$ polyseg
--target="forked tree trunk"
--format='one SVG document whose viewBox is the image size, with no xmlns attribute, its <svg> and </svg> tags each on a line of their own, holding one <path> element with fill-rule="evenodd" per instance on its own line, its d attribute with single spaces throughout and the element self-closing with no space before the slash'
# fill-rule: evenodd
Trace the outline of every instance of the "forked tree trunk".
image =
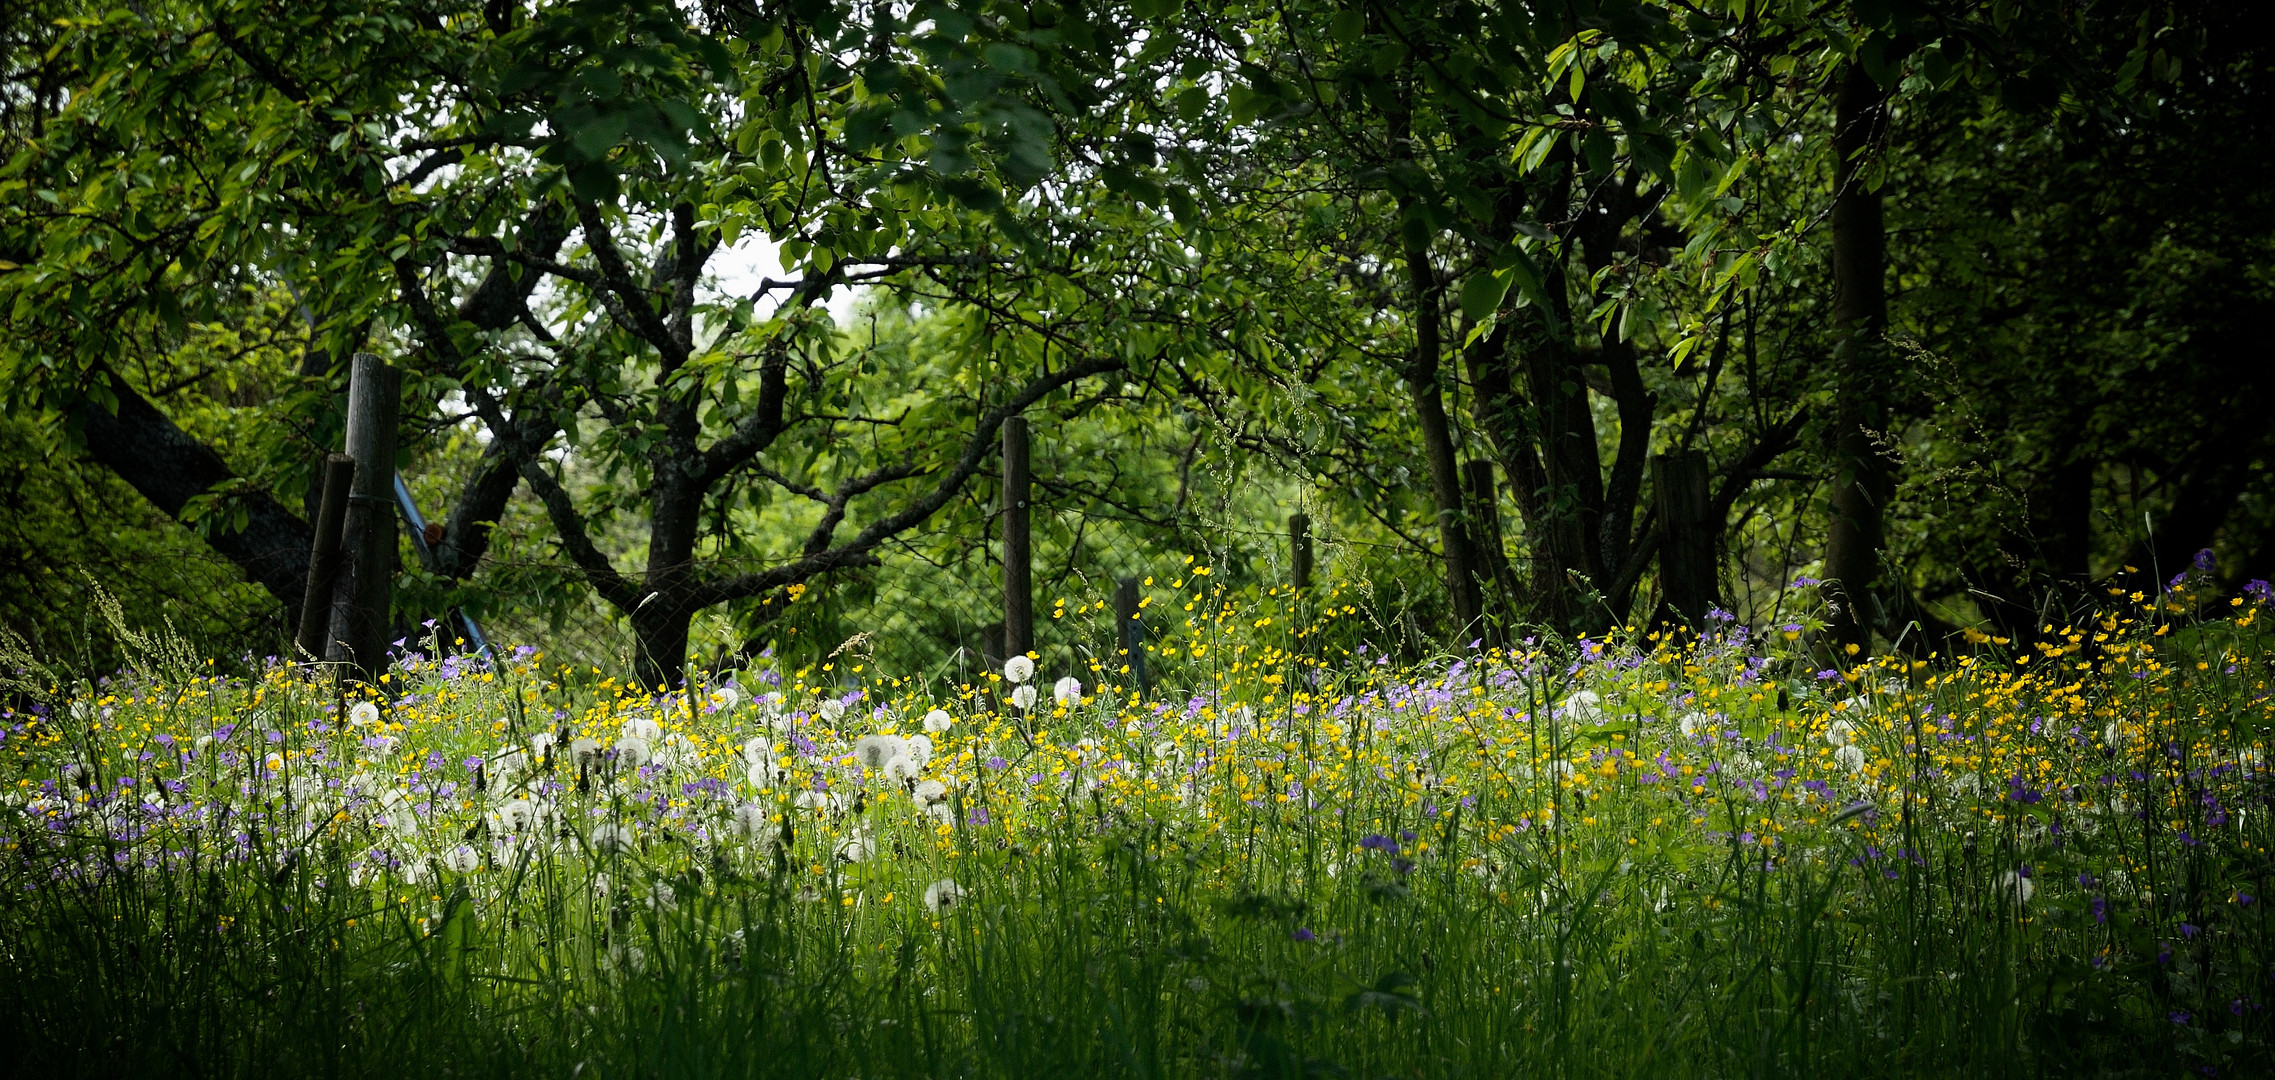
<svg viewBox="0 0 2275 1080">
<path fill-rule="evenodd" d="M 1884 512 L 1892 487 L 1891 466 L 1878 442 L 1887 428 L 1887 355 L 1882 338 L 1886 325 L 1884 208 L 1881 192 L 1864 181 L 1868 157 L 1881 138 L 1885 119 L 1886 93 L 1858 62 L 1848 64 L 1836 100 L 1835 191 L 1831 218 L 1835 331 L 1841 335 L 1836 354 L 1840 383 L 1835 413 L 1831 517 L 1826 546 L 1824 581 L 1830 632 L 1839 643 L 1866 648 L 1884 605 L 1876 594 L 1884 536 Z"/>
</svg>

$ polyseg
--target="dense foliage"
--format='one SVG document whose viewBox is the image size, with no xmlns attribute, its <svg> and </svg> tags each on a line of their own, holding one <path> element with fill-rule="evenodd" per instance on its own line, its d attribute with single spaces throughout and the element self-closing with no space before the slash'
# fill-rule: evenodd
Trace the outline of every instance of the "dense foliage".
<svg viewBox="0 0 2275 1080">
<path fill-rule="evenodd" d="M 297 603 L 316 460 L 338 446 L 347 355 L 375 350 L 407 370 L 400 464 L 441 529 L 430 555 L 404 554 L 401 630 L 454 607 L 659 684 L 769 648 L 818 657 L 864 629 L 907 664 L 982 642 L 993 605 L 993 434 L 1015 412 L 1034 423 L 1045 599 L 1202 552 L 1235 581 L 1285 581 L 1285 515 L 1311 518 L 1325 576 L 1365 589 L 1413 657 L 1432 641 L 1579 633 L 1726 608 L 1757 629 L 1778 617 L 1799 574 L 1828 580 L 1832 640 L 1929 648 L 1971 625 L 2022 643 L 2106 578 L 2165 574 L 2206 548 L 2231 587 L 2270 572 L 2264 318 L 2269 305 L 2266 68 L 2260 35 L 2222 4 L 1059 5 L 631 2 L 332 5 L 207 0 L 106 7 L 42 0 L 6 26 L 0 309 L 10 460 L 69 456 L 82 476 L 40 479 L 97 528 L 11 530 L 9 562 L 44 567 L 150 565 L 114 583 L 139 611 L 168 607 L 218 655 L 278 653 Z M 9 621 L 46 641 L 90 641 L 47 584 L 8 592 Z M 199 586 L 202 544 L 280 602 Z M 179 526 L 136 509 L 109 472 Z"/>
</svg>

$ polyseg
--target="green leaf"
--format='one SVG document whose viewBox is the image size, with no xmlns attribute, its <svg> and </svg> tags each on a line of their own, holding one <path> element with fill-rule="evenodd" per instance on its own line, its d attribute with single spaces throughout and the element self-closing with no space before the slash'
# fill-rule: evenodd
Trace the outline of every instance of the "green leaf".
<svg viewBox="0 0 2275 1080">
<path fill-rule="evenodd" d="M 588 158 L 601 158 L 621 140 L 632 120 L 629 110 L 611 110 L 600 114 L 589 121 L 574 127 L 569 133 L 571 141 L 579 153 Z"/>
<path fill-rule="evenodd" d="M 1502 271 L 1473 274 L 1463 285 L 1460 299 L 1463 316 L 1472 321 L 1481 321 L 1497 311 L 1514 278 L 1514 271 Z"/>
</svg>

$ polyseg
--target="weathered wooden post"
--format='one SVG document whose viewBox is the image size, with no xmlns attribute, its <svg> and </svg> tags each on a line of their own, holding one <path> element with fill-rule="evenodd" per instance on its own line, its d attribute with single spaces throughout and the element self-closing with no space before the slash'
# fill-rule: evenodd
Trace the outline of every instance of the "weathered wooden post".
<svg viewBox="0 0 2275 1080">
<path fill-rule="evenodd" d="M 1005 421 L 1002 436 L 1003 495 L 1004 645 L 1006 658 L 1027 653 L 1034 648 L 1032 607 L 1029 502 L 1030 479 L 1028 429 L 1026 419 L 1014 416 Z"/>
<path fill-rule="evenodd" d="M 1707 610 L 1715 604 L 1718 590 L 1714 548 L 1716 530 L 1709 528 L 1708 466 L 1704 455 L 1696 450 L 1657 455 L 1653 460 L 1655 498 L 1663 532 L 1659 555 L 1661 586 L 1665 603 L 1694 629 L 1704 630 Z"/>
<path fill-rule="evenodd" d="M 367 679 L 376 678 L 386 665 L 386 638 L 391 612 L 391 580 L 397 544 L 393 483 L 401 372 L 372 354 L 358 354 L 353 358 L 346 433 L 346 449 L 356 466 L 345 515 L 342 548 L 348 559 L 336 583 L 326 661 L 352 664 Z"/>
<path fill-rule="evenodd" d="M 1311 584 L 1313 561 L 1309 517 L 1301 512 L 1290 515 L 1288 522 L 1291 544 L 1291 557 L 1294 588 L 1300 592 L 1308 590 Z"/>
<path fill-rule="evenodd" d="M 343 453 L 332 453 L 325 458 L 308 575 L 298 623 L 296 643 L 299 652 L 318 662 L 325 658 L 336 576 L 339 571 L 344 520 L 355 471 L 355 458 Z"/>
<path fill-rule="evenodd" d="M 1143 645 L 1145 634 L 1141 616 L 1138 577 L 1121 577 L 1116 584 L 1115 601 L 1118 649 L 1141 695 L 1150 696 L 1151 680 Z"/>
</svg>

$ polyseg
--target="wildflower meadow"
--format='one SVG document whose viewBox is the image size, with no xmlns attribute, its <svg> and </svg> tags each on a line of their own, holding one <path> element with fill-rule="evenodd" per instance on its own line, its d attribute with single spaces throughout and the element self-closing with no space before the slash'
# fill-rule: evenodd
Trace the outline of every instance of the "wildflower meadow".
<svg viewBox="0 0 2275 1080">
<path fill-rule="evenodd" d="M 1143 694 L 1112 651 L 1060 677 L 1019 656 L 996 670 L 881 671 L 856 645 L 794 670 L 770 662 L 659 695 L 525 647 L 488 659 L 409 641 L 377 688 L 346 688 L 277 662 L 225 676 L 159 635 L 118 629 L 136 663 L 110 679 L 51 681 L 21 652 L 0 753 L 0 1037 L 16 1075 L 1101 1076 L 2256 1075 L 2268 1071 L 2275 964 L 2271 934 L 2268 597 L 2118 594 L 2025 653 L 1820 657 L 1806 617 L 1758 635 L 1719 617 L 1703 636 L 1631 630 L 1573 644 L 1524 640 L 1405 665 L 1378 654 L 1339 595 L 1228 591 L 1193 573 L 1148 593 L 1182 621 L 1146 646 L 1157 684 Z"/>
</svg>

